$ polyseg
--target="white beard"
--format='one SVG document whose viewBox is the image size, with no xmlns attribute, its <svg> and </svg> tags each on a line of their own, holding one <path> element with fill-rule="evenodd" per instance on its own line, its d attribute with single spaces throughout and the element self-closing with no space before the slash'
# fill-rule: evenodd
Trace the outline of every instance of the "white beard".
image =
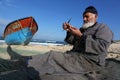
<svg viewBox="0 0 120 80">
<path fill-rule="evenodd" d="M 94 21 L 92 21 L 90 22 L 84 23 L 82 27 L 84 29 L 86 29 L 94 25 Z"/>
</svg>

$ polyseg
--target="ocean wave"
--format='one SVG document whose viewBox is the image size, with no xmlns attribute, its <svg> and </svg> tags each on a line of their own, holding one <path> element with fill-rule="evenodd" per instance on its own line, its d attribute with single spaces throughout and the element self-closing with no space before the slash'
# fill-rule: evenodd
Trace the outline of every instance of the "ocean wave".
<svg viewBox="0 0 120 80">
<path fill-rule="evenodd" d="M 45 43 L 33 42 L 28 43 L 31 45 L 43 45 L 47 46 L 48 45 L 63 45 L 65 44 L 53 43 Z"/>
<path fill-rule="evenodd" d="M 51 41 L 39 42 L 40 41 L 36 42 L 38 41 L 34 42 L 31 42 L 27 45 L 43 45 L 47 46 L 48 45 L 56 45 L 61 46 L 59 45 L 64 45 L 64 42 L 60 42 L 54 41 L 55 42 Z M 5 41 L 4 40 L 0 40 L 0 44 L 5 44 Z"/>
</svg>

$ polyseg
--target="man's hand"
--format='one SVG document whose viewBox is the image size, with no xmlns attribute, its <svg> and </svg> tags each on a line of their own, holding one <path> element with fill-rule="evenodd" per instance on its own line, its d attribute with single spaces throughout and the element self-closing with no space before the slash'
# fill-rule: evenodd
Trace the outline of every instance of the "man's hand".
<svg viewBox="0 0 120 80">
<path fill-rule="evenodd" d="M 71 33 L 76 36 L 81 37 L 82 35 L 82 34 L 79 29 L 78 29 L 74 27 L 68 23 L 63 23 L 63 29 L 70 32 Z"/>
<path fill-rule="evenodd" d="M 69 30 L 70 26 L 69 24 L 65 22 L 64 24 L 63 22 L 63 29 L 67 31 Z"/>
</svg>

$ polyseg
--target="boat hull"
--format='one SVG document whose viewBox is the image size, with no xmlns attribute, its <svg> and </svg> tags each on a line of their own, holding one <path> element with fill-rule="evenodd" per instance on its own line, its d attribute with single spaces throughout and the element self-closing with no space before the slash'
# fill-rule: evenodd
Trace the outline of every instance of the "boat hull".
<svg viewBox="0 0 120 80">
<path fill-rule="evenodd" d="M 38 28 L 37 24 L 33 18 L 31 17 L 27 17 L 29 18 L 20 19 L 18 23 L 18 20 L 13 22 L 9 24 L 8 25 L 5 30 L 4 33 L 4 37 L 6 44 L 11 45 L 25 45 L 29 44 L 29 43 L 31 40 L 34 34 L 37 32 Z"/>
</svg>

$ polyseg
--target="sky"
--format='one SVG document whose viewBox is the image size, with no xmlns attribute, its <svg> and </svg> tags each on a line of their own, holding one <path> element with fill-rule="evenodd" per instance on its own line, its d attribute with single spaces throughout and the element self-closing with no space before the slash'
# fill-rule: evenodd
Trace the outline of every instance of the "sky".
<svg viewBox="0 0 120 80">
<path fill-rule="evenodd" d="M 50 40 L 54 40 L 63 41 L 66 35 L 66 30 L 65 32 L 62 28 L 62 25 L 63 23 L 68 21 L 71 17 L 72 18 L 70 24 L 71 24 L 77 28 L 79 28 L 81 27 L 83 23 L 83 19 L 82 15 L 86 7 L 93 5 L 98 11 L 98 22 L 107 24 L 114 34 L 114 40 L 120 40 L 120 20 L 120 8 L 119 3 L 120 5 L 120 0 L 0 0 L 0 35 L 3 35 L 4 30 L 7 24 L 15 20 L 31 16 L 33 16 L 37 23 L 39 28 L 37 32 L 34 36 L 33 39 Z"/>
</svg>

